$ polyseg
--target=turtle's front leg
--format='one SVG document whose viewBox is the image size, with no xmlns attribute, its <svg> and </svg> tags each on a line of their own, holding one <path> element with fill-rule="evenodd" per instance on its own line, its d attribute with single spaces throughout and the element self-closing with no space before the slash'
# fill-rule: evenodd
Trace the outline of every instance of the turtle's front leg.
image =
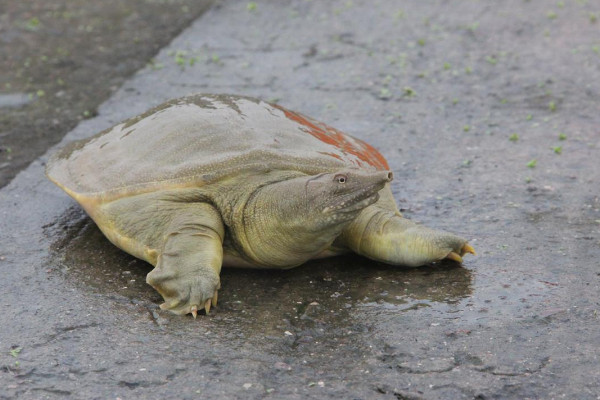
<svg viewBox="0 0 600 400">
<path fill-rule="evenodd" d="M 160 307 L 178 314 L 192 313 L 195 318 L 198 311 L 204 308 L 208 315 L 211 305 L 217 304 L 217 292 L 220 287 L 220 280 L 219 276 L 222 264 L 223 254 L 222 244 L 224 232 L 223 224 L 217 211 L 211 206 L 204 204 L 199 204 L 191 210 L 176 216 L 170 224 L 164 239 L 164 245 L 158 256 L 156 266 L 147 276 L 147 282 L 161 294 L 165 301 Z"/>
<path fill-rule="evenodd" d="M 474 250 L 465 239 L 450 233 L 425 227 L 402 217 L 399 213 L 373 206 L 365 209 L 344 231 L 340 238 L 344 245 L 356 252 L 369 258 L 391 264 L 415 267 L 427 264 L 447 258 L 462 263 L 462 256 L 468 253 L 476 254 Z"/>
</svg>

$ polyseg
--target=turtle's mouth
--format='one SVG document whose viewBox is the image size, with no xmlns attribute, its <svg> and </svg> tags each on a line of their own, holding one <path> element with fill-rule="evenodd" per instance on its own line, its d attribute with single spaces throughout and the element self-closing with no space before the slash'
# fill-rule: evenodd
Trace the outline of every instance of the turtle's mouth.
<svg viewBox="0 0 600 400">
<path fill-rule="evenodd" d="M 343 213 L 350 213 L 359 211 L 372 204 L 373 204 L 379 200 L 379 191 L 383 188 L 384 184 L 378 183 L 377 184 L 371 185 L 361 190 L 352 192 L 336 198 L 333 202 L 322 210 L 323 213 L 330 213 L 334 212 Z"/>
</svg>

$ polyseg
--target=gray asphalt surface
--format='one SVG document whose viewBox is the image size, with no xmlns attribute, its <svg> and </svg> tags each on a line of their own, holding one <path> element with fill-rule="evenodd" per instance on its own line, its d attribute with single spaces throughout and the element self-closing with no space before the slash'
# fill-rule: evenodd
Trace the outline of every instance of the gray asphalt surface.
<svg viewBox="0 0 600 400">
<path fill-rule="evenodd" d="M 167 99 L 195 92 L 235 93 L 265 98 L 316 118 L 373 144 L 387 157 L 395 175 L 393 190 L 406 217 L 469 237 L 479 256 L 466 258 L 463 268 L 447 263 L 413 270 L 391 267 L 354 256 L 323 260 L 289 271 L 224 270 L 219 305 L 207 318 L 178 317 L 159 310 L 160 297 L 143 280 L 150 267 L 113 247 L 69 197 L 43 177 L 45 155 L 0 191 L 0 289 L 4 311 L 0 315 L 0 398 L 187 398 L 530 399 L 600 399 L 599 344 L 600 171 L 598 141 L 600 134 L 600 10 L 597 3 L 581 1 L 550 2 L 509 0 L 495 2 L 463 1 L 403 2 L 377 1 L 302 1 L 228 2 L 212 8 L 156 56 L 154 65 L 140 71 L 99 108 L 97 117 L 83 121 L 63 141 L 86 137 Z"/>
</svg>

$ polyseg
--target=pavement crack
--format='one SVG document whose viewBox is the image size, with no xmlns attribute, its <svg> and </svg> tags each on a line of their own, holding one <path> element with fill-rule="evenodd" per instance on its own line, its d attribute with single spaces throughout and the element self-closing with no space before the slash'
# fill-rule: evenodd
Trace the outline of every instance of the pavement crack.
<svg viewBox="0 0 600 400">
<path fill-rule="evenodd" d="M 33 388 L 30 390 L 35 391 L 41 391 L 49 393 L 55 395 L 69 396 L 73 393 L 70 391 L 52 388 Z"/>
<path fill-rule="evenodd" d="M 437 369 L 435 369 L 417 370 L 409 367 L 401 366 L 400 365 L 396 367 L 399 372 L 403 372 L 411 374 L 417 374 L 417 375 L 433 373 L 440 373 L 449 372 L 453 370 L 454 369 L 456 365 L 453 365 L 448 367 Z"/>
<path fill-rule="evenodd" d="M 492 375 L 499 376 L 517 377 L 520 376 L 527 376 L 541 372 L 550 362 L 550 357 L 545 357 L 541 359 L 538 366 L 534 368 L 526 368 L 521 371 L 498 371 L 496 366 L 488 366 L 481 368 L 472 368 L 479 372 L 488 373 Z"/>
<path fill-rule="evenodd" d="M 128 389 L 132 389 L 132 390 L 140 387 L 142 388 L 155 387 L 159 387 L 164 385 L 168 383 L 168 381 L 126 381 L 122 380 L 118 382 L 118 385 L 122 387 L 127 387 Z"/>
<path fill-rule="evenodd" d="M 61 336 L 65 334 L 73 331 L 91 328 L 99 326 L 101 324 L 93 322 L 95 323 L 75 325 L 65 327 L 57 328 L 56 333 L 47 335 L 47 340 L 41 343 L 37 343 L 30 346 L 33 348 L 37 348 L 45 345 L 53 341 Z"/>
</svg>

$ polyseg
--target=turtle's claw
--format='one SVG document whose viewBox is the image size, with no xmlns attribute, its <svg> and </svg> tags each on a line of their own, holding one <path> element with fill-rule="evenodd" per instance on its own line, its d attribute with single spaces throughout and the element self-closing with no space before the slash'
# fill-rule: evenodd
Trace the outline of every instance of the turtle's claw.
<svg viewBox="0 0 600 400">
<path fill-rule="evenodd" d="M 190 311 L 194 318 L 195 320 L 197 317 L 197 312 L 198 310 L 196 305 L 194 305 L 191 307 L 191 311 Z"/>
<path fill-rule="evenodd" d="M 204 306 L 206 314 L 207 315 L 209 314 L 211 306 L 211 299 L 207 299 L 209 300 L 206 300 L 205 306 Z"/>
<path fill-rule="evenodd" d="M 468 253 L 475 255 L 476 255 L 475 249 L 467 243 L 465 243 L 462 247 L 460 251 L 460 255 L 463 256 Z"/>
<path fill-rule="evenodd" d="M 462 263 L 462 256 L 463 256 L 468 253 L 475 255 L 476 255 L 476 253 L 473 247 L 467 243 L 464 243 L 460 249 L 455 252 L 456 251 L 451 251 L 445 258 L 458 262 L 458 263 Z"/>
<path fill-rule="evenodd" d="M 214 294 L 212 298 L 212 304 L 213 306 L 217 306 L 218 296 L 218 290 L 215 290 Z"/>
<path fill-rule="evenodd" d="M 454 252 L 450 252 L 446 257 L 448 259 L 455 261 L 459 263 L 462 263 L 462 258 L 459 254 Z"/>
</svg>

